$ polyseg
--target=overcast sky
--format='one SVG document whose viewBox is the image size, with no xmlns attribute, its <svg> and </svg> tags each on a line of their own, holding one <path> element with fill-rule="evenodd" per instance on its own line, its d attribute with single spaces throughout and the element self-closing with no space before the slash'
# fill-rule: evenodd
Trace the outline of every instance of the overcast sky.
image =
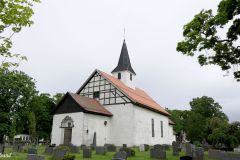
<svg viewBox="0 0 240 160">
<path fill-rule="evenodd" d="M 28 61 L 21 64 L 20 69 L 24 71 L 37 81 L 37 87 L 39 91 L 54 94 L 58 92 L 77 91 L 90 74 L 97 68 L 108 73 L 112 71 L 117 64 L 123 40 L 123 31 L 126 27 L 126 41 L 131 61 L 133 68 L 137 74 L 137 87 L 144 89 L 150 95 L 162 106 L 172 109 L 189 109 L 189 102 L 195 97 L 199 97 L 204 95 L 212 97 L 223 106 L 223 110 L 229 117 L 231 121 L 240 120 L 240 100 L 239 96 L 240 88 L 240 83 L 235 82 L 232 76 L 224 77 L 224 73 L 216 66 L 211 66 L 201 67 L 197 62 L 196 58 L 188 57 L 176 52 L 176 44 L 183 39 L 182 34 L 182 29 L 183 25 L 190 21 L 194 15 L 203 9 L 216 9 L 220 0 L 203 0 L 199 1 L 193 0 L 173 0 L 169 1 L 151 0 L 70 0 L 66 1 L 60 0 L 42 0 L 42 4 L 38 4 L 34 7 L 35 13 L 33 19 L 35 23 L 31 28 L 24 29 L 22 33 L 15 35 L 14 40 L 14 52 L 20 53 L 28 57 Z"/>
</svg>

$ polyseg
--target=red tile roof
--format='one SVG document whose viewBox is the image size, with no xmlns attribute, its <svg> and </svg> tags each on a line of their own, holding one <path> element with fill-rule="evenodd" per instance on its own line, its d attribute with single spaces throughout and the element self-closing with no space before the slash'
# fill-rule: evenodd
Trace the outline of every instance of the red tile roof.
<svg viewBox="0 0 240 160">
<path fill-rule="evenodd" d="M 139 88 L 133 89 L 127 86 L 121 81 L 114 77 L 106 73 L 99 70 L 96 71 L 108 80 L 127 96 L 128 96 L 129 100 L 130 99 L 134 102 L 141 105 L 142 106 L 146 108 L 157 112 L 168 116 L 170 115 L 167 111 L 151 98 L 147 93 L 140 89 Z"/>
<path fill-rule="evenodd" d="M 112 116 L 113 114 L 110 112 L 100 104 L 97 100 L 90 98 L 78 95 L 79 94 L 70 93 L 69 94 L 83 109 L 88 112 L 104 115 L 108 116 Z"/>
</svg>

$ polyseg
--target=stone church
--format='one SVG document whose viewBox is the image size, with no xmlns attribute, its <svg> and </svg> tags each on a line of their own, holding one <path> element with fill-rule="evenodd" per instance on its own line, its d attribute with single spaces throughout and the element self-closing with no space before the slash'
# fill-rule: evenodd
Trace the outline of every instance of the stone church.
<svg viewBox="0 0 240 160">
<path fill-rule="evenodd" d="M 71 144 L 79 146 L 82 144 L 89 145 L 93 143 L 93 138 L 97 145 L 102 146 L 105 144 L 114 144 L 121 147 L 123 143 L 129 146 L 137 146 L 141 144 L 147 144 L 151 145 L 158 144 L 170 144 L 176 139 L 173 130 L 173 123 L 169 118 L 169 113 L 148 95 L 144 90 L 140 89 L 135 86 L 135 80 L 136 74 L 131 65 L 129 56 L 125 40 L 124 40 L 120 56 L 117 67 L 113 70 L 111 75 L 99 70 L 94 71 L 76 93 L 67 93 L 53 110 L 53 122 L 51 138 L 51 143 L 56 145 L 65 144 Z"/>
</svg>

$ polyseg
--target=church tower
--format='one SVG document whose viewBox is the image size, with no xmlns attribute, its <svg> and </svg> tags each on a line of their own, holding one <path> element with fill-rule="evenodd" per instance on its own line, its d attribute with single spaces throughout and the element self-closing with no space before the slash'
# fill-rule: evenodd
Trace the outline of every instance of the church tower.
<svg viewBox="0 0 240 160">
<path fill-rule="evenodd" d="M 133 89 L 135 89 L 135 78 L 136 74 L 131 65 L 130 59 L 129 57 L 127 48 L 125 40 L 124 41 L 122 47 L 121 52 L 118 63 L 117 67 L 110 73 L 114 74 L 112 75 L 122 81 L 124 84 Z"/>
</svg>

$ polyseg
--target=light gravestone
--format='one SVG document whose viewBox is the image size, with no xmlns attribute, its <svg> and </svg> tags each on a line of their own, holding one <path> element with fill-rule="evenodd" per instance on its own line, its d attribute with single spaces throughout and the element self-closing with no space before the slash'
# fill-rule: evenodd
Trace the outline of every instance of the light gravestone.
<svg viewBox="0 0 240 160">
<path fill-rule="evenodd" d="M 194 150 L 193 148 L 192 156 L 193 160 L 204 160 L 204 149 L 202 148 L 195 148 Z"/>
<path fill-rule="evenodd" d="M 83 150 L 83 156 L 84 160 L 86 158 L 91 158 L 92 156 L 91 149 L 87 148 L 86 148 L 84 149 Z"/>
<path fill-rule="evenodd" d="M 240 148 L 238 147 L 239 148 L 234 148 L 234 152 L 239 153 L 240 153 Z"/>
<path fill-rule="evenodd" d="M 145 150 L 145 146 L 146 145 L 143 144 L 139 145 L 139 150 L 140 152 L 144 152 Z"/>
<path fill-rule="evenodd" d="M 179 149 L 177 142 L 174 141 L 172 144 L 172 150 L 173 156 L 179 156 L 179 151 L 178 147 Z"/>
<path fill-rule="evenodd" d="M 115 153 L 113 158 L 111 159 L 114 160 L 127 160 L 127 153 L 124 151 L 120 151 L 116 153 Z"/>
<path fill-rule="evenodd" d="M 106 148 L 104 147 L 96 147 L 96 154 L 99 155 L 105 155 L 106 153 Z"/>
<path fill-rule="evenodd" d="M 166 151 L 165 150 L 157 149 L 152 148 L 150 151 L 150 157 L 155 159 L 162 160 L 166 160 Z"/>
</svg>

